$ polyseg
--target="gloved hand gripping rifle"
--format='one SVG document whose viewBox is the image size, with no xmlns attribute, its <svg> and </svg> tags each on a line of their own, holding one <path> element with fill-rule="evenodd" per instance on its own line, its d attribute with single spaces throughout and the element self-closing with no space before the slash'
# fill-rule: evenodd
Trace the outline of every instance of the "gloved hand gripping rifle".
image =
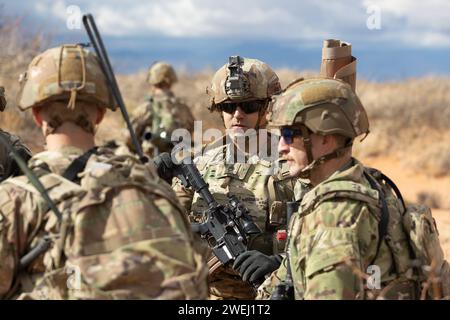
<svg viewBox="0 0 450 320">
<path fill-rule="evenodd" d="M 229 205 L 224 206 L 218 203 L 213 196 L 210 191 L 207 184 L 190 158 L 188 157 L 178 163 L 174 163 L 168 153 L 163 153 L 154 159 L 154 161 L 160 174 L 164 176 L 169 172 L 178 177 L 185 187 L 192 187 L 203 199 L 208 204 L 208 208 L 204 213 L 205 221 L 201 223 L 192 223 L 192 230 L 197 233 L 203 238 L 207 240 L 213 252 L 220 262 L 225 265 L 247 250 L 248 236 L 261 233 L 260 229 L 253 221 L 247 210 L 234 195 L 229 195 Z"/>
</svg>

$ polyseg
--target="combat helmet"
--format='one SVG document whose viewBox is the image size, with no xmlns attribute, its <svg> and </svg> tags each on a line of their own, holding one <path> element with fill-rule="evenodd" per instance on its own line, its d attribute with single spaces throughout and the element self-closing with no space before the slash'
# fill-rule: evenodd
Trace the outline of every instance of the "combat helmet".
<svg viewBox="0 0 450 320">
<path fill-rule="evenodd" d="M 81 100 L 104 107 L 115 110 L 116 106 L 96 56 L 88 50 L 77 44 L 66 44 L 53 48 L 49 49 L 35 57 L 30 63 L 26 72 L 22 74 L 19 80 L 21 85 L 17 104 L 20 110 L 24 111 L 35 106 L 39 106 L 51 100 L 68 101 L 67 108 L 74 109 L 76 100 Z"/>
<path fill-rule="evenodd" d="M 151 85 L 158 85 L 164 83 L 170 86 L 177 82 L 177 76 L 175 71 L 173 67 L 169 64 L 165 62 L 160 61 L 155 63 L 151 65 L 148 71 L 147 80 Z"/>
<path fill-rule="evenodd" d="M 275 72 L 265 63 L 257 59 L 243 58 L 239 56 L 231 56 L 228 63 L 224 65 L 214 74 L 211 86 L 207 88 L 207 92 L 210 97 L 210 104 L 209 109 L 212 111 L 216 110 L 216 105 L 225 102 L 242 102 L 256 100 L 269 100 L 275 94 L 281 93 L 281 87 L 279 79 Z"/>
<path fill-rule="evenodd" d="M 308 172 L 314 167 L 330 159 L 338 157 L 352 145 L 353 139 L 360 135 L 369 133 L 369 123 L 367 114 L 361 102 L 349 84 L 341 80 L 326 78 L 314 78 L 295 83 L 274 99 L 269 116 L 269 128 L 298 127 L 301 133 L 307 154 L 309 164 L 303 171 Z M 315 160 L 313 158 L 310 137 L 310 132 L 320 135 L 327 135 L 336 134 L 347 138 L 347 144 L 326 155 Z"/>
</svg>

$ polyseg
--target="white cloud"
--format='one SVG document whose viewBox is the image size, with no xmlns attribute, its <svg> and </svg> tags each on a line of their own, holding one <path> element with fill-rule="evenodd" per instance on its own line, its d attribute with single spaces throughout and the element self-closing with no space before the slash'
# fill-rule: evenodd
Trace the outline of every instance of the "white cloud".
<svg viewBox="0 0 450 320">
<path fill-rule="evenodd" d="M 425 1 L 403 0 L 363 0 L 365 6 L 372 4 L 379 6 L 381 11 L 382 23 L 382 28 L 387 28 L 387 32 L 391 32 L 395 40 L 407 45 L 411 45 L 429 47 L 446 47 L 450 46 L 450 2 L 445 0 L 431 0 Z"/>
<path fill-rule="evenodd" d="M 114 0 L 55 0 L 28 1 L 26 5 L 21 2 L 11 0 L 6 4 L 19 10 L 31 5 L 35 7 L 35 15 L 49 21 L 49 15 L 60 23 L 67 18 L 66 8 L 70 5 L 78 5 L 83 13 L 92 12 L 95 17 L 100 30 L 105 34 L 122 36 L 131 35 L 157 35 L 173 37 L 232 37 L 238 39 L 262 38 L 266 37 L 316 43 L 326 38 L 335 37 L 361 42 L 387 42 L 394 45 L 437 47 L 450 47 L 450 1 L 446 0 L 345 0 L 341 1 L 287 0 L 276 1 L 270 0 L 235 0 L 225 1 L 203 0 L 136 0 L 132 1 Z M 373 4 L 381 8 L 381 30 L 371 31 L 366 28 L 366 21 L 368 17 L 367 7 Z"/>
</svg>

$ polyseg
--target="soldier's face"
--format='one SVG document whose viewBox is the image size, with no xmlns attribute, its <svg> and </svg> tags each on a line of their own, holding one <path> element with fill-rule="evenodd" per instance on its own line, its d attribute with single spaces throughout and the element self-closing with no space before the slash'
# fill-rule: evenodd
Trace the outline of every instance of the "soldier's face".
<svg viewBox="0 0 450 320">
<path fill-rule="evenodd" d="M 281 137 L 278 145 L 278 151 L 287 161 L 289 167 L 290 175 L 294 177 L 298 176 L 303 169 L 309 164 L 306 149 L 304 145 L 302 137 L 299 135 L 295 135 L 289 138 Z M 311 134 L 310 137 L 312 145 L 312 153 L 314 160 L 325 154 L 329 152 L 329 139 L 319 135 Z"/>
<path fill-rule="evenodd" d="M 256 128 L 258 121 L 258 111 L 250 113 L 245 113 L 239 106 L 232 112 L 228 112 L 222 111 L 222 114 L 224 122 L 225 128 L 232 131 L 231 133 L 237 133 L 235 134 L 244 133 L 249 129 L 253 129 Z M 260 117 L 263 118 L 265 117 Z"/>
<path fill-rule="evenodd" d="M 289 169 L 291 177 L 295 177 L 298 176 L 302 169 L 306 167 L 308 163 L 307 155 L 306 150 L 304 146 L 302 138 L 299 136 L 295 136 L 289 141 L 285 141 L 288 139 L 281 137 L 278 145 L 278 151 L 287 162 Z"/>
</svg>

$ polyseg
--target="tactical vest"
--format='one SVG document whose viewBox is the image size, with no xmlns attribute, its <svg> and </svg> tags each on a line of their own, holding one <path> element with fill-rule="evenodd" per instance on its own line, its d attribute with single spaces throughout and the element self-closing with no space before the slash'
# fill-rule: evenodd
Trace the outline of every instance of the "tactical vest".
<svg viewBox="0 0 450 320">
<path fill-rule="evenodd" d="M 49 206 L 25 177 L 10 179 L 9 182 L 27 191 L 38 199 L 39 212 L 46 212 L 40 219 L 38 232 L 32 243 L 31 248 L 45 235 L 52 237 L 54 241 L 52 248 L 27 268 L 28 272 L 19 274 L 25 293 L 19 298 L 82 299 L 204 299 L 207 293 L 206 281 L 207 271 L 201 256 L 194 252 L 178 252 L 174 249 L 185 246 L 187 242 L 192 243 L 187 220 L 182 218 L 181 210 L 169 187 L 162 183 L 148 167 L 137 163 L 134 158 L 126 156 L 112 156 L 109 151 L 105 156 L 100 149 L 99 154 L 92 155 L 86 165 L 85 170 L 78 174 L 79 185 L 56 174 L 40 170 L 40 180 L 63 215 L 61 223 L 49 210 Z M 172 249 L 166 247 L 169 237 Z"/>
<path fill-rule="evenodd" d="M 188 107 L 178 99 L 176 97 L 167 95 L 168 96 L 152 96 L 148 98 L 147 109 L 152 119 L 150 125 L 152 131 L 156 133 L 167 132 L 168 136 L 167 138 L 170 139 L 170 134 L 176 129 L 181 128 L 185 128 L 189 131 L 193 131 L 193 119 Z"/>
<path fill-rule="evenodd" d="M 284 252 L 285 240 L 276 240 L 276 230 L 286 228 L 286 219 L 285 202 L 293 198 L 293 190 L 280 184 L 280 181 L 288 176 L 288 170 L 284 166 L 277 176 L 271 175 L 272 163 L 264 159 L 259 159 L 255 164 L 245 163 L 226 164 L 222 161 L 215 163 L 209 157 L 200 157 L 196 164 L 199 171 L 209 186 L 211 192 L 218 202 L 224 204 L 228 203 L 227 193 L 236 195 L 240 201 L 249 211 L 254 221 L 263 232 L 260 236 L 251 239 L 249 248 L 257 250 L 269 255 Z M 193 198 L 191 209 L 194 221 L 201 220 L 203 211 L 208 208 L 206 202 L 196 193 Z M 217 154 L 225 152 L 226 146 L 216 149 Z"/>
</svg>

